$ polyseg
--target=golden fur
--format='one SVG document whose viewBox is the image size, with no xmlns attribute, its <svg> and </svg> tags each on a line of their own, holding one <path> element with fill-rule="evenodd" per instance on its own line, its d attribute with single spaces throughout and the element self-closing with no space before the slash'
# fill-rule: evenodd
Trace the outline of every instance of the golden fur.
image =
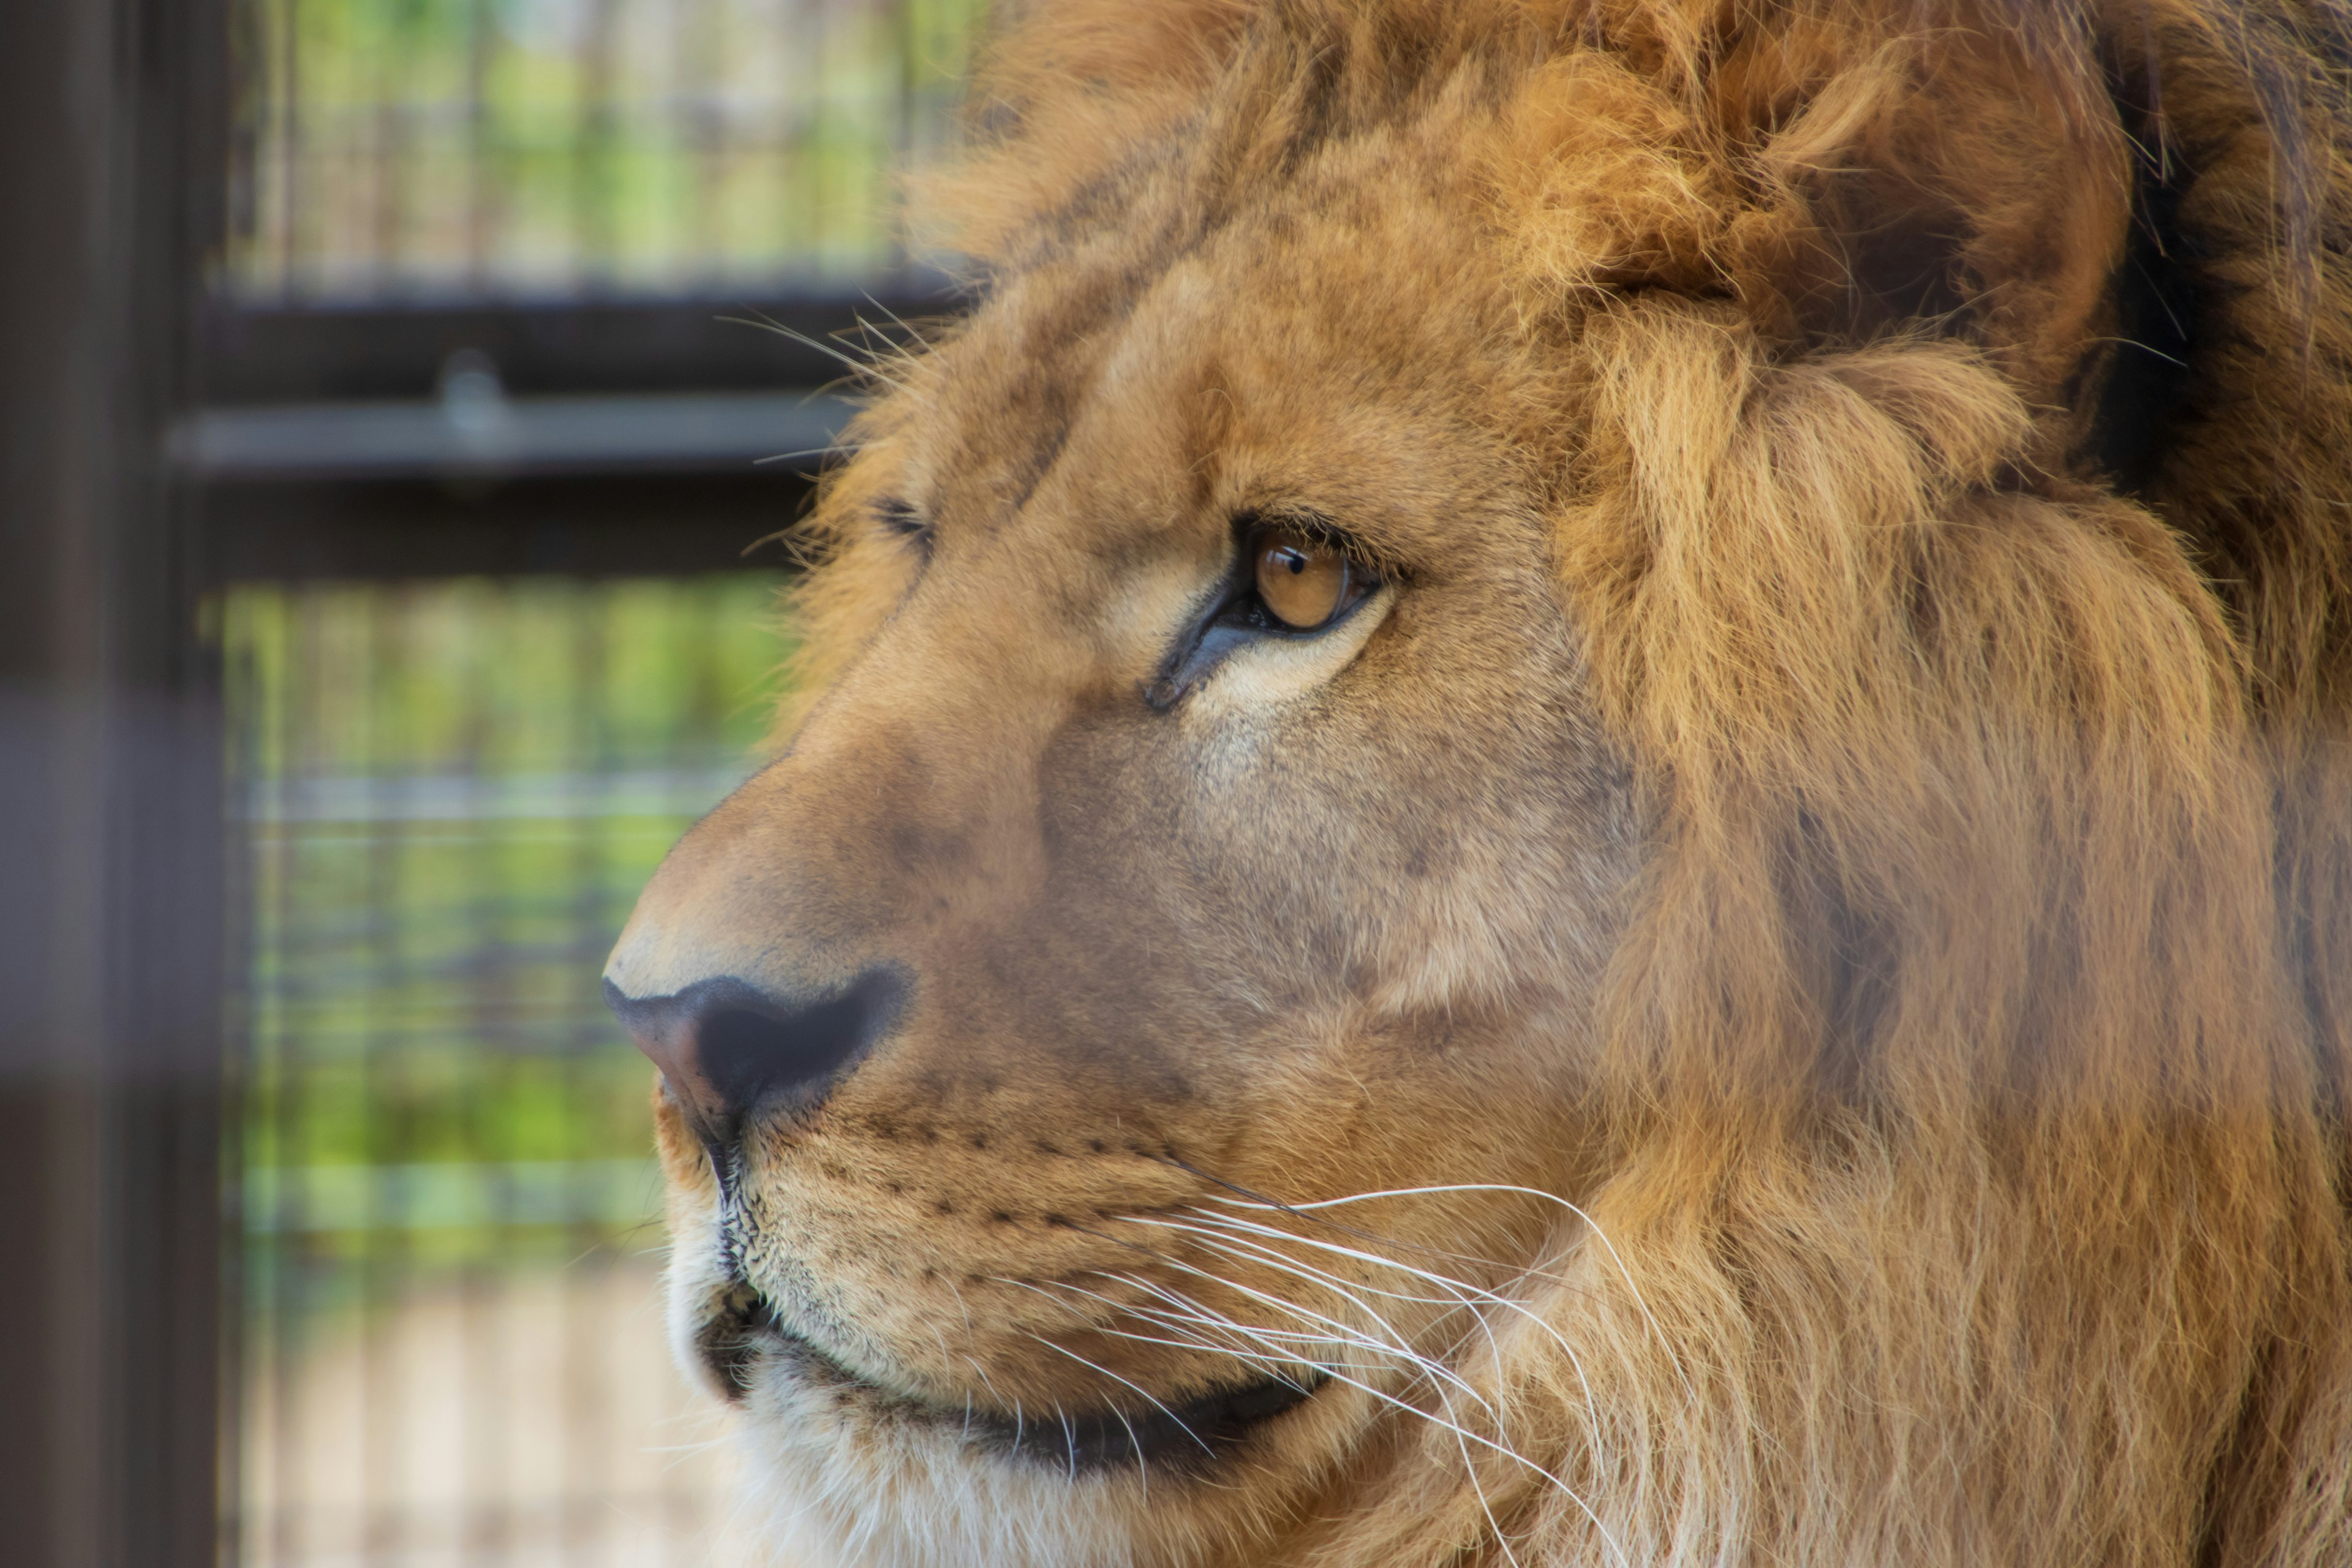
<svg viewBox="0 0 2352 1568">
<path fill-rule="evenodd" d="M 758 1361 L 736 1387 L 782 1530 L 827 1563 L 2352 1564 L 2352 29 L 2327 4 L 1930 0 L 1055 0 L 1014 10 L 975 89 L 972 151 L 925 192 L 983 281 L 973 315 L 898 360 L 813 521 L 805 715 L 784 759 L 688 838 L 648 892 L 611 973 L 634 995 L 724 973 L 824 984 L 885 955 L 919 977 L 908 1020 L 810 1117 L 751 1134 L 735 1211 L 664 1096 L 687 1356 L 730 1289 L 751 1289 L 857 1381 L 827 1384 Z M 1164 715 L 1136 695 L 1246 511 L 1297 505 L 1358 541 L 1393 583 L 1352 640 L 1255 652 Z M 987 1451 L 902 1409 L 1127 1410 L 1213 1385 L 1237 1363 L 1330 1379 L 1208 1474 L 1071 1473 Z"/>
</svg>

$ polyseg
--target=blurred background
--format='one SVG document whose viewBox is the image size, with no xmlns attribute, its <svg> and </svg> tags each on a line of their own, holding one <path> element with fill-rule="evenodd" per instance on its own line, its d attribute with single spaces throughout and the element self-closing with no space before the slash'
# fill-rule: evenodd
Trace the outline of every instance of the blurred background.
<svg viewBox="0 0 2352 1568">
<path fill-rule="evenodd" d="M 752 768 L 793 634 L 777 601 L 791 558 L 780 544 L 848 412 L 835 356 L 954 309 L 937 260 L 911 252 L 893 173 L 947 141 L 983 0 L 10 0 L 0 10 L 0 1562 L 49 1564 L 719 1564 L 751 1561 L 732 1519 L 721 1415 L 688 1394 L 661 1340 L 659 1181 L 649 1157 L 648 1068 L 602 1008 L 596 971 L 640 884 L 677 834 Z"/>
</svg>

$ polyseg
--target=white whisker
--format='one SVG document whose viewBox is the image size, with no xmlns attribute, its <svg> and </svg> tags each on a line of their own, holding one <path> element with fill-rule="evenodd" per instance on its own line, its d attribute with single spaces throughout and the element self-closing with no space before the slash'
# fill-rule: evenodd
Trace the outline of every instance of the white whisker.
<svg viewBox="0 0 2352 1568">
<path fill-rule="evenodd" d="M 1393 1343 L 1375 1340 L 1335 1319 L 1313 1311 L 1286 1299 L 1262 1292 L 1171 1258 L 1169 1264 L 1228 1289 L 1234 1289 L 1304 1322 L 1319 1323 L 1328 1331 L 1323 1335 L 1308 1337 L 1309 1342 L 1338 1342 L 1402 1361 L 1423 1374 L 1460 1382 L 1448 1369 L 1415 1352 L 1376 1312 L 1370 1315 L 1393 1336 Z M 1177 1291 L 1160 1292 L 1196 1313 L 1209 1314 L 1211 1310 Z M 1256 1336 L 1271 1331 L 1241 1323 L 1213 1313 L 1237 1331 Z M 1465 1384 L 1460 1384 L 1472 1398 L 1479 1397 Z M 1146 1281 L 1137 1281 L 1146 1289 L 1160 1289 Z"/>
<path fill-rule="evenodd" d="M 1649 1306 L 1634 1277 L 1610 1237 L 1586 1209 L 1557 1194 L 1513 1184 L 1453 1184 L 1370 1192 L 1294 1205 L 1286 1205 L 1238 1199 L 1212 1194 L 1209 1201 L 1258 1210 L 1303 1214 L 1342 1205 L 1394 1197 L 1484 1192 L 1507 1193 L 1535 1197 L 1565 1209 L 1580 1220 L 1611 1257 L 1649 1328 L 1672 1363 L 1691 1403 L 1696 1403 L 1697 1394 L 1671 1342 Z"/>
<path fill-rule="evenodd" d="M 1330 1276 L 1325 1275 L 1321 1283 L 1363 1310 L 1369 1318 L 1391 1337 L 1387 1342 L 1374 1341 L 1334 1319 L 1287 1300 L 1171 1260 L 1171 1266 L 1181 1268 L 1306 1321 L 1318 1321 L 1367 1349 L 1399 1357 L 1425 1374 L 1454 1383 L 1464 1394 L 1492 1412 L 1491 1406 L 1469 1384 L 1443 1364 L 1412 1350 L 1405 1337 L 1382 1317 Z M 1313 1277 L 1302 1268 L 1276 1258 L 1274 1265 L 1311 1281 Z"/>
<path fill-rule="evenodd" d="M 1361 1312 L 1387 1341 L 1304 1305 L 1218 1275 L 1153 1248 L 1140 1248 L 1166 1266 L 1234 1291 L 1303 1325 L 1310 1332 L 1244 1323 L 1168 1285 L 1139 1275 L 1105 1272 L 1099 1278 L 1161 1303 L 1118 1300 L 1069 1281 L 1051 1281 L 1051 1291 L 1025 1281 L 1010 1281 L 1062 1302 L 1098 1334 L 1130 1342 L 1225 1357 L 1289 1383 L 1298 1364 L 1448 1433 L 1461 1454 L 1468 1480 L 1505 1559 L 1518 1562 L 1486 1493 L 1470 1447 L 1474 1444 L 1543 1479 L 1584 1516 L 1606 1542 L 1615 1561 L 1630 1568 L 1630 1558 L 1591 1506 L 1561 1477 L 1501 1440 L 1499 1411 L 1454 1369 L 1412 1349 L 1403 1335 L 1342 1278 L 1280 1253 L 1249 1234 L 1315 1246 L 1326 1252 L 1402 1272 L 1448 1293 L 1443 1298 L 1421 1298 L 1364 1286 L 1371 1294 L 1416 1304 L 1470 1313 L 1493 1343 L 1492 1331 L 1473 1297 L 1521 1312 L 1557 1338 L 1557 1332 L 1517 1302 L 1463 1281 L 1372 1254 L 1239 1219 L 1194 1211 L 1202 1222 L 1129 1218 L 1188 1236 L 1218 1256 L 1278 1269 L 1339 1297 Z M 1313 1345 L 1400 1363 L 1428 1383 L 1441 1410 L 1417 1405 L 1352 1373 L 1346 1359 L 1304 1354 Z M 1161 1331 L 1139 1332 L 1098 1322 L 1058 1292 L 1083 1298 Z M 1466 1426 L 1454 1407 L 1454 1390 L 1472 1401 L 1498 1429 L 1494 1437 Z M 1598 1453 L 1597 1406 L 1580 1361 L 1570 1352 L 1585 1392 Z M 1062 1353 L 1105 1373 L 1066 1348 L 1053 1344 Z"/>
<path fill-rule="evenodd" d="M 1493 1304 L 1519 1315 L 1545 1333 L 1570 1361 L 1584 1394 L 1590 1439 L 1596 1452 L 1601 1446 L 1597 1400 L 1581 1357 L 1555 1327 L 1521 1302 L 1460 1280 L 1375 1254 L 1229 1216 L 1201 1215 L 1201 1219 L 1222 1226 L 1244 1228 L 1258 1235 L 1290 1241 L 1402 1272 L 1452 1292 L 1465 1292 L 1454 1298 L 1468 1309 L 1473 1299 Z M 1492 1350 L 1498 1354 L 1487 1320 L 1473 1310 Z"/>
<path fill-rule="evenodd" d="M 749 326 L 772 332 L 820 353 L 842 364 L 859 377 L 877 382 L 897 391 L 905 391 L 904 384 L 882 371 L 870 356 L 862 358 L 844 349 L 754 312 L 752 317 L 721 316 L 717 319 L 725 323 Z"/>
<path fill-rule="evenodd" d="M 1030 1332 L 1026 1337 L 1132 1390 L 1154 1405 L 1208 1454 L 1214 1458 L 1214 1450 L 1195 1434 L 1187 1424 L 1153 1394 L 1130 1380 L 1053 1341 Z M 1139 1444 L 1137 1450 L 1139 1461 L 1141 1451 Z"/>
<path fill-rule="evenodd" d="M 1561 1478 L 1507 1445 L 1462 1426 L 1458 1421 L 1434 1415 L 1349 1374 L 1340 1368 L 1326 1365 L 1318 1368 L 1326 1375 L 1381 1403 L 1454 1434 L 1457 1442 L 1475 1443 L 1528 1469 L 1552 1484 L 1593 1525 L 1620 1563 L 1631 1568 L 1631 1559 L 1591 1505 Z M 1102 1328 L 1098 1331 L 1142 1343 L 1227 1355 L 1246 1364 L 1262 1364 L 1263 1358 L 1191 1339 L 1171 1340 Z M 1496 1540 L 1509 1551 L 1498 1533 Z"/>
</svg>

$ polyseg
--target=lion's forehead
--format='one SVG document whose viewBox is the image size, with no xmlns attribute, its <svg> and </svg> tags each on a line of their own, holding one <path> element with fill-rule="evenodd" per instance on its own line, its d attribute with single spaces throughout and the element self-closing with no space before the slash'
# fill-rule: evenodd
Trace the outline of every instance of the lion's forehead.
<svg viewBox="0 0 2352 1568">
<path fill-rule="evenodd" d="M 1164 506 L 1200 498 L 1215 459 L 1229 452 L 1297 453 L 1309 479 L 1318 453 L 1334 475 L 1360 474 L 1372 452 L 1470 428 L 1502 431 L 1513 407 L 1507 387 L 1538 374 L 1509 297 L 1507 275 L 1484 226 L 1484 190 L 1456 157 L 1453 180 L 1394 178 L 1393 147 L 1332 153 L 1315 174 L 1273 181 L 1234 208 L 1181 228 L 1146 220 L 1159 202 L 1139 194 L 1132 223 L 1106 218 L 1044 255 L 993 278 L 976 310 L 914 388 L 904 462 L 938 518 L 968 531 L 1003 527 L 1054 478 L 1128 487 L 1147 473 L 1162 479 Z M 1155 178 L 1179 187 L 1199 174 L 1171 167 Z M 1090 520 L 1097 529 L 1123 521 L 1116 512 Z"/>
</svg>

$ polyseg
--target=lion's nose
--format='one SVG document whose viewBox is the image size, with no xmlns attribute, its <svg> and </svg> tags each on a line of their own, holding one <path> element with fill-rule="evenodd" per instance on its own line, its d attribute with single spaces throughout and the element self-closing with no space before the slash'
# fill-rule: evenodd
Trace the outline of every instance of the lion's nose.
<svg viewBox="0 0 2352 1568">
<path fill-rule="evenodd" d="M 910 989 L 902 969 L 885 965 L 866 971 L 845 987 L 813 996 L 787 997 L 729 975 L 704 980 L 673 994 L 633 998 L 607 979 L 605 999 L 640 1047 L 659 1067 L 704 1143 L 716 1155 L 739 1142 L 745 1122 L 756 1113 L 806 1114 L 851 1072 L 874 1044 L 889 1031 Z"/>
</svg>

